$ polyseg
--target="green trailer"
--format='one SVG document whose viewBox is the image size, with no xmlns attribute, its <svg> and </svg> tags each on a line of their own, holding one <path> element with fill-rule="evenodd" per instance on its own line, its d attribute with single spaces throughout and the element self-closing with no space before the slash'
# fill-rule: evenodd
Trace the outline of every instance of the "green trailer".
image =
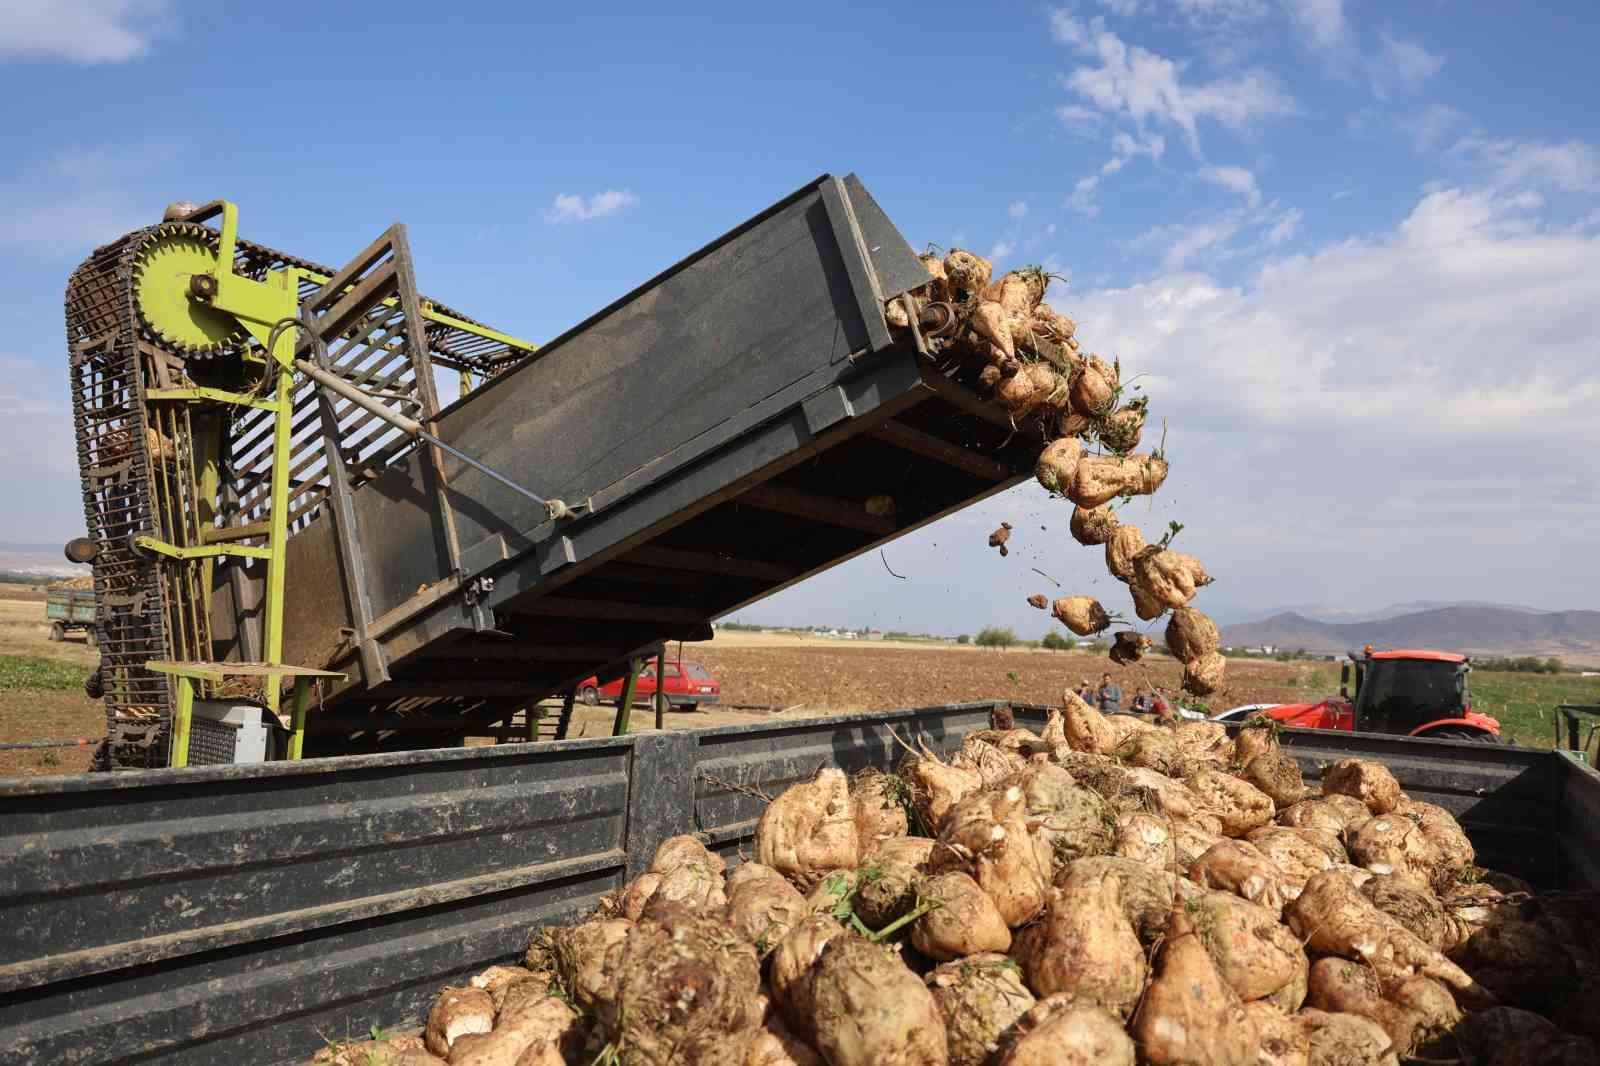
<svg viewBox="0 0 1600 1066">
<path fill-rule="evenodd" d="M 46 616 L 50 623 L 50 640 L 56 642 L 63 641 L 68 633 L 77 630 L 85 631 L 87 643 L 92 647 L 96 644 L 95 628 L 96 612 L 95 593 L 90 589 L 52 588 L 47 591 Z"/>
</svg>

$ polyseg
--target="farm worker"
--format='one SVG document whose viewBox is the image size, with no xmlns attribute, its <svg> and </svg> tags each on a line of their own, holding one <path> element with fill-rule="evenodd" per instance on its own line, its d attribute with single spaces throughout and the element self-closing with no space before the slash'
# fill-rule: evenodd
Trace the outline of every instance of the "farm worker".
<svg viewBox="0 0 1600 1066">
<path fill-rule="evenodd" d="M 1096 700 L 1099 710 L 1103 713 L 1113 713 L 1121 711 L 1122 690 L 1112 679 L 1110 674 L 1106 671 L 1102 676 L 1101 684 L 1096 694 Z"/>
<path fill-rule="evenodd" d="M 1147 689 L 1141 686 L 1137 691 L 1131 702 L 1130 709 L 1135 713 L 1150 713 L 1153 709 L 1153 703 Z"/>
<path fill-rule="evenodd" d="M 1080 684 L 1076 694 L 1083 700 L 1092 706 L 1096 701 L 1096 695 L 1093 687 L 1087 677 L 1080 678 Z"/>
</svg>

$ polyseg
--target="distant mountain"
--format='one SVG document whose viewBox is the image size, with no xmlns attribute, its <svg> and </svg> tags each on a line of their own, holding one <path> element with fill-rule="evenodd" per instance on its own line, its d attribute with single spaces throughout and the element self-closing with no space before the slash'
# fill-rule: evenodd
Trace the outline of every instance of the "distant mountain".
<svg viewBox="0 0 1600 1066">
<path fill-rule="evenodd" d="M 1250 611 L 1231 610 L 1227 616 L 1230 621 L 1250 622 L 1263 621 L 1287 614 L 1294 614 L 1313 621 L 1334 624 L 1373 622 L 1452 607 L 1494 608 L 1533 614 L 1552 613 L 1547 610 L 1529 606 L 1480 601 L 1413 601 L 1393 604 L 1377 609 L 1362 610 L 1317 604 L 1305 605 L 1287 605 L 1266 610 Z"/>
<path fill-rule="evenodd" d="M 1265 645 L 1334 655 L 1360 646 L 1429 648 L 1485 656 L 1533 655 L 1559 658 L 1570 663 L 1600 663 L 1600 610 L 1546 611 L 1503 605 L 1453 605 L 1390 617 L 1359 621 L 1331 623 L 1288 611 L 1262 621 L 1224 626 L 1222 636 L 1224 645 L 1251 647 Z"/>
<path fill-rule="evenodd" d="M 0 543 L 0 571 L 36 576 L 71 577 L 89 573 L 89 568 L 70 563 L 63 556 L 61 546 L 16 545 Z"/>
</svg>

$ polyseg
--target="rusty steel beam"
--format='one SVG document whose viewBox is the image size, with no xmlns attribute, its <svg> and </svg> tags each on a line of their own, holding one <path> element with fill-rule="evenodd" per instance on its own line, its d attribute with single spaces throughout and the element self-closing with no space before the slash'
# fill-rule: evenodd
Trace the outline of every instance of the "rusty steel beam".
<svg viewBox="0 0 1600 1066">
<path fill-rule="evenodd" d="M 762 509 L 805 519 L 813 522 L 852 529 L 878 536 L 888 536 L 895 532 L 897 525 L 891 518 L 868 514 L 859 502 L 821 495 L 769 482 L 749 489 L 738 498 L 738 502 Z"/>
<path fill-rule="evenodd" d="M 1010 479 L 1016 473 L 1009 466 L 935 436 L 891 419 L 872 433 L 874 438 L 898 448 L 945 464 L 987 481 L 998 482 Z"/>
</svg>

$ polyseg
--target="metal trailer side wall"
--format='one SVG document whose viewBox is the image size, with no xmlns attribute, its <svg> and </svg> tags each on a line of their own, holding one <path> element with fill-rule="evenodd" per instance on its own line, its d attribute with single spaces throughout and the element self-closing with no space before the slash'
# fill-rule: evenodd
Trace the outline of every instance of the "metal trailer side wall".
<svg viewBox="0 0 1600 1066">
<path fill-rule="evenodd" d="M 787 725 L 638 735 L 615 739 L 443 750 L 172 771 L 0 781 L 0 1064 L 140 1062 L 270 1064 L 303 1061 L 327 1040 L 363 1035 L 374 1022 L 392 1028 L 418 1024 L 440 985 L 518 954 L 531 927 L 577 919 L 644 865 L 666 836 L 700 830 L 732 853 L 752 836 L 755 799 L 726 787 L 729 782 L 771 793 L 824 764 L 888 766 L 899 757 L 887 731 L 923 736 L 939 752 L 989 721 L 987 703 Z"/>
<path fill-rule="evenodd" d="M 762 800 L 823 766 L 888 768 L 918 741 L 946 753 L 971 729 L 985 727 L 994 704 L 978 703 L 914 711 L 549 744 L 460 749 L 122 775 L 0 781 L 0 1063 L 290 1063 L 304 1060 L 328 1039 L 363 1036 L 369 1026 L 415 1027 L 440 985 L 517 954 L 532 926 L 576 919 L 647 863 L 660 839 L 697 831 L 730 860 L 747 853 Z M 1467 743 L 1290 732 L 1284 740 L 1313 780 L 1322 764 L 1353 755 L 1383 760 L 1410 794 L 1456 811 L 1473 836 L 1485 863 L 1555 886 L 1600 888 L 1600 776 L 1556 754 Z M 1042 708 L 1018 708 L 1020 722 L 1041 725 Z"/>
</svg>

